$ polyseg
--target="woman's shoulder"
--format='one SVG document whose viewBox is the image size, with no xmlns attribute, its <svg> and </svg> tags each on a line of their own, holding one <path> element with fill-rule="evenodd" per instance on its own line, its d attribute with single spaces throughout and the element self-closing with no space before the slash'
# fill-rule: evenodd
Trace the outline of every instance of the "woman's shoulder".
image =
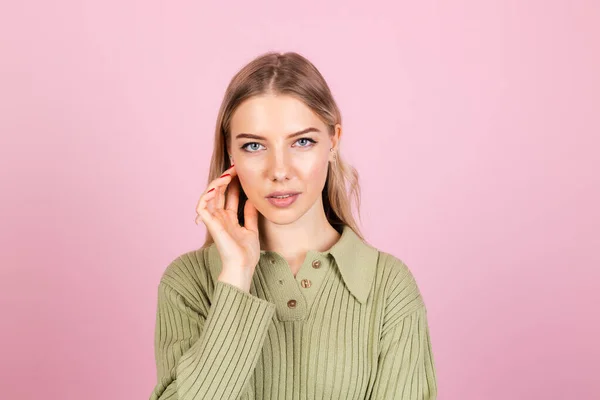
<svg viewBox="0 0 600 400">
<path fill-rule="evenodd" d="M 379 274 L 385 275 L 389 278 L 393 278 L 412 277 L 413 275 L 412 271 L 402 259 L 392 253 L 377 249 L 379 255 L 378 259 L 377 268 Z"/>
<path fill-rule="evenodd" d="M 379 254 L 377 268 L 378 282 L 380 282 L 380 290 L 383 290 L 383 294 L 389 307 L 396 309 L 403 310 L 406 314 L 420 307 L 425 305 L 415 274 L 403 260 L 397 256 L 388 252 L 378 250 Z"/>
</svg>

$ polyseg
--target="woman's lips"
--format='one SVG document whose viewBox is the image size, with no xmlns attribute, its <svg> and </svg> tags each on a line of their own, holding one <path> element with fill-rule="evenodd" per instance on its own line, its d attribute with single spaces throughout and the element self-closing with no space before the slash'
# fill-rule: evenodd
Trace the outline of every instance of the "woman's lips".
<svg viewBox="0 0 600 400">
<path fill-rule="evenodd" d="M 294 203 L 300 194 L 301 193 L 298 193 L 285 198 L 284 198 L 267 197 L 267 200 L 273 205 L 280 208 L 284 208 L 289 206 Z"/>
</svg>

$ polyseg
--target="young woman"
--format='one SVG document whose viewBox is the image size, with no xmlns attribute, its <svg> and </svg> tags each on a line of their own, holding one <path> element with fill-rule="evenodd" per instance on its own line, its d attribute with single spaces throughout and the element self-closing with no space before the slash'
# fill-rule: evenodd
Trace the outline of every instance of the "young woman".
<svg viewBox="0 0 600 400">
<path fill-rule="evenodd" d="M 217 120 L 209 183 L 198 201 L 196 223 L 203 222 L 208 230 L 203 247 L 178 256 L 166 269 L 158 287 L 158 303 L 155 336 L 155 351 L 158 380 L 150 399 L 372 399 L 436 399 L 437 386 L 425 304 L 412 273 L 401 260 L 366 243 L 352 215 L 350 200 L 352 194 L 360 205 L 358 173 L 340 158 L 341 116 L 327 83 L 312 63 L 298 53 L 267 53 L 250 62 L 234 76 L 224 96 Z"/>
</svg>

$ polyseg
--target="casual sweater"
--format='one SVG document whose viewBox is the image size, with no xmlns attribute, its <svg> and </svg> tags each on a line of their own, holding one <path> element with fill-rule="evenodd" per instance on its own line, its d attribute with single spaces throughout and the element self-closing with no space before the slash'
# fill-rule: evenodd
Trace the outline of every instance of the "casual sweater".
<svg viewBox="0 0 600 400">
<path fill-rule="evenodd" d="M 328 251 L 309 250 L 295 277 L 284 258 L 278 252 L 261 250 L 249 292 L 217 279 L 221 270 L 221 259 L 215 244 L 182 254 L 168 265 L 159 282 L 155 336 L 156 382 L 150 400 L 250 399 L 265 400 L 337 399 L 376 400 L 389 399 L 432 400 L 437 398 L 437 385 L 425 304 L 413 275 L 401 260 L 362 241 L 350 227 L 345 225 L 339 240 Z"/>
</svg>

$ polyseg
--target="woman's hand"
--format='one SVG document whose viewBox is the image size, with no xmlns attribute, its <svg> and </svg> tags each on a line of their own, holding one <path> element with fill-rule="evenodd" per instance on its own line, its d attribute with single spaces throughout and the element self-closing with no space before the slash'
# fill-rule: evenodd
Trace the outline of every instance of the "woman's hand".
<svg viewBox="0 0 600 400">
<path fill-rule="evenodd" d="M 239 287 L 244 290 L 249 291 L 250 285 L 254 271 L 260 257 L 260 250 L 259 235 L 257 223 L 257 210 L 249 200 L 246 201 L 244 209 L 244 220 L 245 226 L 240 226 L 237 215 L 240 185 L 235 166 L 231 166 L 222 176 L 212 181 L 199 199 L 196 209 L 198 215 L 196 219 L 196 225 L 199 219 L 205 224 L 212 237 L 219 252 L 222 262 L 222 269 L 219 279 Z M 227 200 L 225 205 L 225 191 L 228 187 Z"/>
</svg>

